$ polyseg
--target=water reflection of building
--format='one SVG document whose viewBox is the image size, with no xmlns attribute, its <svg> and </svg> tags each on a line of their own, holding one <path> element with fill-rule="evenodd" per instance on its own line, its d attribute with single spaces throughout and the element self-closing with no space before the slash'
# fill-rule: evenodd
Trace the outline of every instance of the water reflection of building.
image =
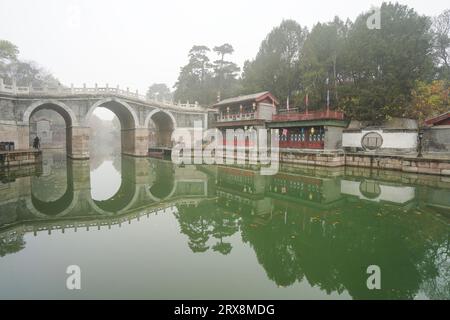
<svg viewBox="0 0 450 320">
<path fill-rule="evenodd" d="M 89 163 L 67 161 L 67 184 L 72 196 L 41 205 L 32 198 L 31 178 L 21 178 L 0 190 L 0 256 L 24 249 L 23 235 L 29 232 L 53 232 L 57 230 L 84 228 L 89 229 L 108 228 L 144 218 L 168 207 L 179 223 L 181 232 L 187 236 L 187 245 L 194 253 L 211 252 L 228 255 L 235 246 L 230 236 L 237 235 L 254 250 L 258 261 L 271 281 L 283 287 L 304 281 L 326 292 L 348 292 L 353 298 L 413 298 L 424 284 L 432 284 L 441 265 L 442 254 L 450 245 L 448 224 L 436 222 L 437 217 L 430 208 L 445 208 L 448 203 L 450 188 L 404 185 L 372 178 L 342 177 L 332 178 L 317 175 L 281 173 L 273 177 L 262 177 L 248 168 L 218 167 L 216 171 L 211 170 L 208 175 L 194 166 L 179 168 L 168 162 L 124 157 L 121 162 L 124 184 L 115 196 L 105 202 L 95 202 L 90 198 Z M 381 291 L 368 291 L 365 285 L 367 278 L 366 268 L 374 261 L 382 268 L 384 285 Z M 383 190 L 394 190 L 396 197 L 386 196 Z M 450 298 L 431 289 L 430 294 Z M 208 184 L 211 180 L 215 182 L 213 188 Z"/>
<path fill-rule="evenodd" d="M 303 281 L 328 293 L 348 293 L 355 299 L 411 299 L 415 297 L 424 283 L 432 283 L 437 269 L 441 270 L 442 250 L 450 245 L 448 222 L 436 223 L 436 216 L 424 207 L 431 199 L 428 194 L 433 188 L 404 185 L 387 181 L 349 177 L 330 178 L 307 175 L 281 173 L 273 177 L 263 179 L 249 169 L 219 167 L 217 171 L 217 207 L 209 210 L 192 212 L 190 216 L 198 216 L 190 223 L 197 226 L 192 236 L 193 244 L 200 245 L 193 252 L 204 252 L 210 248 L 209 243 L 213 226 L 212 217 L 220 209 L 223 218 L 230 214 L 239 224 L 239 230 L 243 240 L 251 245 L 268 278 L 280 286 L 285 287 Z M 366 285 L 367 276 L 366 269 L 374 260 L 383 270 L 386 283 L 381 291 L 369 291 Z M 258 204 L 262 198 L 271 204 L 259 213 Z M 440 285 L 440 290 L 434 290 L 432 295 L 449 298 Z M 450 188 L 440 189 L 449 199 Z"/>
<path fill-rule="evenodd" d="M 217 195 L 221 204 L 230 209 L 234 207 L 238 212 L 247 211 L 253 215 L 262 215 L 270 213 L 272 209 L 272 204 L 270 198 L 265 197 L 265 193 L 266 177 L 260 175 L 255 171 L 242 168 L 219 166 L 218 168 L 216 185 L 217 189 Z"/>
<path fill-rule="evenodd" d="M 431 281 L 438 262 L 430 255 L 433 251 L 435 257 L 442 248 L 448 247 L 448 228 L 444 224 L 430 228 L 423 226 L 430 219 L 422 215 L 403 216 L 395 209 L 381 208 L 377 205 L 369 209 L 362 210 L 360 203 L 350 203 L 341 206 L 333 215 L 320 215 L 302 211 L 294 207 L 286 208 L 287 216 L 275 215 L 269 224 L 257 226 L 249 219 L 243 219 L 241 230 L 243 239 L 250 243 L 256 254 L 259 262 L 264 268 L 269 278 L 277 284 L 284 287 L 303 281 L 328 293 L 340 293 L 347 292 L 355 299 L 412 299 L 419 292 L 421 283 Z M 379 291 L 369 291 L 365 285 L 367 278 L 366 268 L 375 262 L 383 269 L 383 288 Z M 426 238 L 434 238 L 431 242 Z"/>
<path fill-rule="evenodd" d="M 291 201 L 312 203 L 326 205 L 332 204 L 332 203 L 341 199 L 340 190 L 336 179 L 313 177 L 315 176 L 308 176 L 291 174 L 279 173 L 271 178 L 266 191 L 271 195 L 291 200 Z"/>
<path fill-rule="evenodd" d="M 387 202 L 402 205 L 414 200 L 416 195 L 416 188 L 412 186 L 397 185 L 391 184 L 383 184 L 374 180 L 367 179 L 361 181 L 345 180 L 341 180 L 341 190 L 342 194 L 356 197 L 362 200 L 377 202 Z"/>
</svg>

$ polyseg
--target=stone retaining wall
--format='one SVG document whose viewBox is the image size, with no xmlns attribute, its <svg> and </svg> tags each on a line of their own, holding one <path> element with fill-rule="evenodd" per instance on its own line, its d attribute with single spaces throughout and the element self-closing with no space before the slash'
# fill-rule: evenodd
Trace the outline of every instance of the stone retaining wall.
<svg viewBox="0 0 450 320">
<path fill-rule="evenodd" d="M 42 152 L 35 150 L 18 150 L 16 151 L 0 152 L 0 168 L 5 168 L 19 166 L 24 166 L 39 163 L 42 161 Z"/>
<path fill-rule="evenodd" d="M 335 167 L 345 166 L 345 158 L 344 153 L 336 151 L 337 152 L 328 152 L 330 151 L 322 152 L 301 152 L 293 150 L 286 149 L 284 150 L 280 150 L 280 162 L 285 163 L 298 164 L 318 166 Z"/>
<path fill-rule="evenodd" d="M 339 151 L 333 152 L 303 152 L 287 150 L 280 150 L 280 163 L 297 164 L 312 166 L 337 167 L 356 167 L 377 169 L 386 170 L 393 170 L 411 173 L 439 175 L 446 176 L 450 176 L 450 160 L 442 159 L 419 158 L 383 155 L 355 154 L 345 154 Z"/>
</svg>

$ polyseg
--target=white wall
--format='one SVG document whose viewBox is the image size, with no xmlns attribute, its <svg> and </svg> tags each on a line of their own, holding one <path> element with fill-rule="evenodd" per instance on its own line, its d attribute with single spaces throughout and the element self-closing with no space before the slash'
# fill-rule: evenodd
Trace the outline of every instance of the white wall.
<svg viewBox="0 0 450 320">
<path fill-rule="evenodd" d="M 344 132 L 343 135 L 342 141 L 343 147 L 357 147 L 362 148 L 361 142 L 363 135 L 361 132 L 357 132 L 353 133 L 354 132 L 348 133 Z"/>
<path fill-rule="evenodd" d="M 381 149 L 389 148 L 396 149 L 416 149 L 417 145 L 417 132 L 385 132 L 382 130 L 363 130 L 360 132 L 343 132 L 343 147 L 353 147 L 362 148 L 361 141 L 364 136 L 368 133 L 373 132 L 379 133 L 383 139 L 383 143 Z"/>
<path fill-rule="evenodd" d="M 272 105 L 264 103 L 259 103 L 258 106 L 258 114 L 257 118 L 271 121 L 272 119 L 272 115 L 275 114 L 276 110 Z"/>
<path fill-rule="evenodd" d="M 341 193 L 347 195 L 357 196 L 358 198 L 375 202 L 385 201 L 393 203 L 403 204 L 409 202 L 415 198 L 415 187 L 398 186 L 384 185 L 379 185 L 380 191 L 379 196 L 373 199 L 369 199 L 362 194 L 360 190 L 360 186 L 361 182 L 355 181 L 341 180 Z"/>
</svg>

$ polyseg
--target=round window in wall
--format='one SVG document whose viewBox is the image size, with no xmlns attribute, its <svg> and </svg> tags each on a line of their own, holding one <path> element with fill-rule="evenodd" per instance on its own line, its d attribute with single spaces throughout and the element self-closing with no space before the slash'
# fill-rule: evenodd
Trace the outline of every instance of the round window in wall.
<svg viewBox="0 0 450 320">
<path fill-rule="evenodd" d="M 379 197 L 381 193 L 381 189 L 378 183 L 374 181 L 371 181 L 365 180 L 360 183 L 359 189 L 362 195 L 367 198 L 370 199 L 374 199 Z"/>
<path fill-rule="evenodd" d="M 364 149 L 369 150 L 375 150 L 379 149 L 382 145 L 383 143 L 383 139 L 381 135 L 379 133 L 375 132 L 370 132 L 363 136 L 361 143 Z"/>
</svg>

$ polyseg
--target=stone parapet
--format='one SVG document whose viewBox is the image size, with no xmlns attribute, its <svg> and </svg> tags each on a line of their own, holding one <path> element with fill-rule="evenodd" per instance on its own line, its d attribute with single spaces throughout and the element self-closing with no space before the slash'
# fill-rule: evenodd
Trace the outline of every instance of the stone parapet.
<svg viewBox="0 0 450 320">
<path fill-rule="evenodd" d="M 25 166 L 42 162 L 42 155 L 41 151 L 37 150 L 17 150 L 13 151 L 0 151 L 0 168 L 4 168 L 20 166 Z"/>
<path fill-rule="evenodd" d="M 280 152 L 280 163 L 293 164 L 311 166 L 334 167 L 355 167 L 382 170 L 388 170 L 401 171 L 411 173 L 435 175 L 450 176 L 450 160 L 435 158 L 436 159 L 426 158 L 406 157 L 391 155 L 347 154 L 345 154 L 340 151 L 295 151 L 288 149 L 282 149 Z"/>
<path fill-rule="evenodd" d="M 280 152 L 280 162 L 284 163 L 297 164 L 316 166 L 335 167 L 345 166 L 345 157 L 343 153 L 338 151 L 334 152 L 330 151 L 317 152 L 315 151 L 311 152 L 305 151 L 295 151 L 288 149 L 281 149 Z"/>
</svg>

